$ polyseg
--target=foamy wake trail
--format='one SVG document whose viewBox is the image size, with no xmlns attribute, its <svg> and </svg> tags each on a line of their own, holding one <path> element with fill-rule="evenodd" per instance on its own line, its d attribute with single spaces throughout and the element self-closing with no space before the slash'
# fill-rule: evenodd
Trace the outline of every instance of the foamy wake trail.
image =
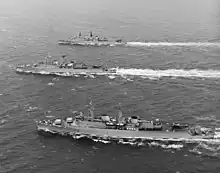
<svg viewBox="0 0 220 173">
<path fill-rule="evenodd" d="M 140 46 L 150 47 L 167 46 L 176 46 L 193 47 L 220 47 L 220 43 L 214 42 L 216 43 L 206 42 L 127 42 L 126 46 L 135 46 L 133 47 Z"/>
<path fill-rule="evenodd" d="M 117 75 L 126 76 L 126 75 L 133 76 L 151 77 L 155 78 L 166 77 L 175 77 L 190 78 L 194 77 L 199 78 L 220 78 L 220 71 L 218 70 L 202 70 L 194 69 L 190 70 L 178 69 L 158 70 L 146 69 L 126 69 L 120 68 L 118 69 L 117 70 Z"/>
<path fill-rule="evenodd" d="M 220 158 L 220 147 L 219 143 L 201 143 L 203 142 L 200 143 L 194 148 L 190 150 L 190 152 L 201 155 L 208 156 L 216 157 Z"/>
</svg>

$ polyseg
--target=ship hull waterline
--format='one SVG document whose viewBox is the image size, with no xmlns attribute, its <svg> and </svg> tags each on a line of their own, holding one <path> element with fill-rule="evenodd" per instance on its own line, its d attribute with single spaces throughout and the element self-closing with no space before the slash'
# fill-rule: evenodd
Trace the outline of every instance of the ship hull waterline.
<svg viewBox="0 0 220 173">
<path fill-rule="evenodd" d="M 76 69 L 54 68 L 48 68 L 44 67 L 46 68 L 16 68 L 16 73 L 33 74 L 56 75 L 66 75 L 68 76 L 75 75 L 79 74 L 78 75 L 84 74 L 87 75 L 91 74 L 104 75 L 111 74 L 115 74 L 114 72 L 106 71 L 105 71 L 101 69 Z"/>
<path fill-rule="evenodd" d="M 86 41 L 78 42 L 70 41 L 58 41 L 58 44 L 61 45 L 77 46 L 122 46 L 128 44 L 124 42 L 118 43 L 120 42 L 109 42 L 105 41 L 107 42 L 103 41 L 102 42 Z"/>
<path fill-rule="evenodd" d="M 102 138 L 116 138 L 121 139 L 119 138 L 128 139 L 145 139 L 154 140 L 165 141 L 163 140 L 172 141 L 184 141 L 188 142 L 193 141 L 205 141 L 214 140 L 216 139 L 212 136 L 191 136 L 188 132 L 184 131 L 175 132 L 157 131 L 131 131 L 125 130 L 105 129 L 101 129 L 85 127 L 59 127 L 51 126 L 40 124 L 41 125 L 37 125 L 37 130 L 40 131 L 56 133 L 61 134 L 66 133 L 64 134 L 77 135 L 83 135 L 94 136 Z"/>
</svg>

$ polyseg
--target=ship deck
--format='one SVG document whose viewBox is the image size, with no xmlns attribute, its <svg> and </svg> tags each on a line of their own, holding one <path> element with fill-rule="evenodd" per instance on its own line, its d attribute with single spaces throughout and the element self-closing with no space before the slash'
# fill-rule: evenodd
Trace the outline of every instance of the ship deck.
<svg viewBox="0 0 220 173">
<path fill-rule="evenodd" d="M 16 71 L 19 72 L 24 72 L 28 71 L 26 72 L 41 73 L 45 72 L 48 73 L 91 73 L 89 74 L 94 73 L 103 73 L 108 72 L 101 69 L 95 68 L 81 69 L 65 68 L 61 68 L 51 65 L 40 65 L 42 66 L 35 67 L 31 67 L 17 68 Z"/>
<path fill-rule="evenodd" d="M 122 45 L 127 43 L 123 42 L 117 42 L 113 40 L 103 41 L 93 40 L 89 41 L 81 39 L 77 40 L 72 40 L 64 41 L 66 40 L 62 41 L 60 41 L 62 40 L 58 41 L 58 44 L 73 45 L 99 45 L 97 46 L 106 45 Z"/>
</svg>

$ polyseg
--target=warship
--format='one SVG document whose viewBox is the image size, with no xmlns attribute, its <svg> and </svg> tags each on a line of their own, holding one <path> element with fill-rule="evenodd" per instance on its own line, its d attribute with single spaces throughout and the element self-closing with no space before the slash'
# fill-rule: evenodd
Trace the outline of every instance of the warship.
<svg viewBox="0 0 220 173">
<path fill-rule="evenodd" d="M 49 132 L 55 134 L 94 136 L 101 138 L 118 139 L 122 138 L 125 139 L 137 139 L 137 138 L 153 140 L 189 141 L 194 140 L 210 140 L 214 139 L 219 138 L 219 133 L 214 129 L 203 128 L 199 126 L 195 125 L 183 124 L 175 122 L 173 123 L 165 123 L 158 119 L 152 120 L 146 120 L 140 117 L 136 116 L 123 117 L 121 109 L 118 109 L 118 116 L 115 118 L 104 114 L 98 117 L 94 117 L 93 109 L 89 109 L 89 116 L 84 116 L 82 112 L 74 116 L 58 118 L 54 119 L 42 120 L 36 121 L 37 127 L 37 131 L 42 132 Z"/>
<path fill-rule="evenodd" d="M 17 66 L 15 71 L 18 73 L 27 73 L 38 74 L 57 75 L 67 76 L 84 74 L 86 75 L 91 74 L 107 74 L 112 73 L 110 74 L 116 73 L 116 69 L 112 68 L 112 69 L 107 68 L 107 66 L 105 65 L 87 65 L 83 62 L 77 62 L 74 60 L 69 61 L 71 62 L 67 62 L 65 59 L 66 55 L 62 55 L 62 56 L 61 60 L 51 60 L 51 57 L 49 56 L 46 57 L 45 61 L 41 61 L 31 64 L 22 64 Z"/>
<path fill-rule="evenodd" d="M 121 39 L 112 40 L 107 38 L 106 37 L 102 38 L 98 36 L 95 36 L 91 31 L 89 36 L 85 36 L 83 37 L 80 32 L 78 36 L 72 37 L 70 39 L 66 40 L 58 40 L 58 44 L 61 45 L 67 45 L 90 46 L 111 46 L 120 45 L 124 45 L 127 43 Z"/>
</svg>

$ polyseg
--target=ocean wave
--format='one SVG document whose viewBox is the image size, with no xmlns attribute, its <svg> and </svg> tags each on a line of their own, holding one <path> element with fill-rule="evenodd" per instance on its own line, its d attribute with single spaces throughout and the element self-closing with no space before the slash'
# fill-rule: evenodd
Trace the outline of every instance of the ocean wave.
<svg viewBox="0 0 220 173">
<path fill-rule="evenodd" d="M 0 122 L 0 128 L 4 126 L 7 122 L 9 120 L 5 119 L 1 119 Z"/>
<path fill-rule="evenodd" d="M 199 121 L 207 121 L 205 122 L 209 121 L 212 121 L 217 122 L 218 121 L 215 115 L 211 115 L 209 116 L 202 117 L 200 116 L 195 116 L 194 118 Z"/>
<path fill-rule="evenodd" d="M 52 86 L 56 83 L 49 82 L 47 85 L 50 86 Z"/>
<path fill-rule="evenodd" d="M 190 151 L 192 153 L 198 154 L 203 156 L 214 157 L 220 158 L 220 145 L 219 145 L 220 143 L 206 143 L 202 142 L 200 143 L 192 149 L 188 151 Z"/>
<path fill-rule="evenodd" d="M 157 146 L 161 147 L 165 149 L 180 149 L 184 147 L 184 145 L 182 144 L 163 144 L 156 142 L 151 142 L 150 145 L 153 146 Z"/>
<path fill-rule="evenodd" d="M 24 106 L 24 109 L 28 112 L 33 112 L 39 109 L 39 107 L 34 107 L 30 106 L 28 107 Z"/>
</svg>

